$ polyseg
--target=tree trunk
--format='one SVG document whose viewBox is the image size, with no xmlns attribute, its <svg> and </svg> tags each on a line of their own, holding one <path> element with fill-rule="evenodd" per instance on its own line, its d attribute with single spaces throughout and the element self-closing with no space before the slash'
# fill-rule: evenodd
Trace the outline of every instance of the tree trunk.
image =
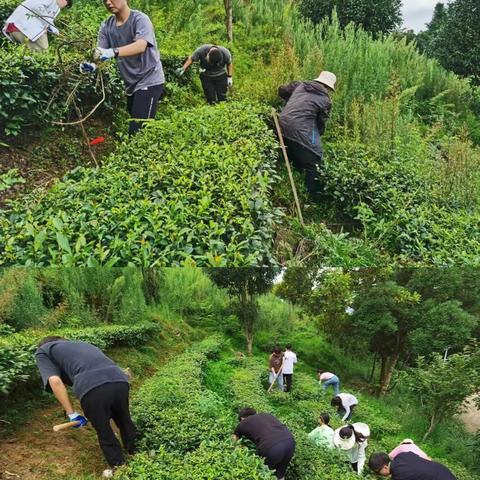
<svg viewBox="0 0 480 480">
<path fill-rule="evenodd" d="M 369 379 L 369 382 L 372 382 L 374 375 L 376 367 L 377 355 L 377 353 L 375 353 L 374 356 L 372 368 Z"/>
<path fill-rule="evenodd" d="M 385 366 L 384 368 L 382 359 L 382 374 L 380 386 L 380 396 L 384 396 L 387 392 L 392 378 L 393 373 L 398 362 L 400 356 L 400 352 L 398 349 L 392 356 L 389 362 L 385 361 Z M 388 368 L 386 365 L 388 364 Z"/>
<path fill-rule="evenodd" d="M 253 354 L 253 337 L 254 337 L 252 332 L 247 332 L 246 330 L 245 334 L 247 342 L 247 351 L 249 356 L 252 356 Z"/>
<path fill-rule="evenodd" d="M 434 412 L 431 417 L 430 425 L 428 429 L 423 438 L 423 441 L 425 441 L 430 434 L 431 434 L 437 423 L 436 420 L 436 416 Z"/>
<path fill-rule="evenodd" d="M 233 3 L 232 5 L 233 0 L 224 0 L 225 11 L 226 17 L 226 28 L 227 38 L 229 42 L 233 42 Z"/>
</svg>

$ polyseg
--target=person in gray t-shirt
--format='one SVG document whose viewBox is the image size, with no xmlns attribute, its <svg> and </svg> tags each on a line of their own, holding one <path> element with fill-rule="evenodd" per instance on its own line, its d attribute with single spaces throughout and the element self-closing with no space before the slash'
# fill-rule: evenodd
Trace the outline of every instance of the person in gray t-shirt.
<svg viewBox="0 0 480 480">
<path fill-rule="evenodd" d="M 227 91 L 233 84 L 232 71 L 233 73 L 232 55 L 226 47 L 209 44 L 205 44 L 196 49 L 183 65 L 177 70 L 177 74 L 181 75 L 197 60 L 200 64 L 200 77 L 207 102 L 211 104 L 226 100 Z"/>
<path fill-rule="evenodd" d="M 129 127 L 129 134 L 135 133 L 141 128 L 141 124 L 134 120 L 154 118 L 157 110 L 158 103 L 163 95 L 165 78 L 153 26 L 148 16 L 142 12 L 130 9 L 126 0 L 104 0 L 105 6 L 113 15 L 103 22 L 98 33 L 98 45 L 95 52 L 95 58 L 101 61 L 106 61 L 116 57 L 119 71 L 124 81 L 128 98 L 127 103 L 127 108 L 132 120 Z M 81 71 L 88 72 L 88 64 L 81 64 Z M 87 65 L 84 71 L 82 65 Z"/>
<path fill-rule="evenodd" d="M 86 342 L 69 341 L 61 337 L 52 336 L 41 340 L 34 356 L 41 375 L 44 388 L 53 393 L 66 412 L 71 421 L 79 422 L 75 428 L 83 427 L 90 421 L 97 433 L 100 446 L 111 469 L 105 470 L 104 476 L 109 477 L 114 468 L 125 463 L 122 449 L 110 425 L 110 419 L 114 420 L 120 431 L 123 444 L 129 453 L 134 453 L 137 432 L 129 414 L 129 385 L 127 375 L 109 358 L 98 348 Z M 79 400 L 85 416 L 74 411 L 65 385 L 71 386 L 75 395 Z"/>
</svg>

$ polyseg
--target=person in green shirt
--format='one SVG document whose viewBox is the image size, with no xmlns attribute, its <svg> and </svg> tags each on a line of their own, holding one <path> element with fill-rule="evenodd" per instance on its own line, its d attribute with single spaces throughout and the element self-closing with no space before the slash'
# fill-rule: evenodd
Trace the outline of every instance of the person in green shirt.
<svg viewBox="0 0 480 480">
<path fill-rule="evenodd" d="M 333 448 L 333 442 L 334 430 L 329 426 L 330 418 L 329 413 L 321 413 L 318 420 L 320 426 L 316 428 L 308 434 L 309 439 L 318 447 Z"/>
</svg>

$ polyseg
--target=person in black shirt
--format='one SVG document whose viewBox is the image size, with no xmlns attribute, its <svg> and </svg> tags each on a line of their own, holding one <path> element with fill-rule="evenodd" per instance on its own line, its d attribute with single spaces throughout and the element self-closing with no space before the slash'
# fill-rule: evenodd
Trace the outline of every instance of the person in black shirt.
<svg viewBox="0 0 480 480">
<path fill-rule="evenodd" d="M 53 393 L 71 420 L 80 422 L 76 428 L 83 427 L 89 420 L 96 431 L 101 449 L 110 467 L 102 473 L 105 478 L 113 477 L 113 469 L 125 462 L 121 446 L 110 425 L 110 419 L 114 420 L 119 429 L 124 446 L 129 453 L 134 453 L 137 432 L 129 414 L 129 389 L 128 376 L 109 358 L 98 348 L 86 342 L 69 341 L 61 337 L 51 337 L 43 338 L 39 343 L 35 356 L 45 389 Z M 85 417 L 74 411 L 65 385 L 71 386 L 75 395 L 80 401 Z"/>
<path fill-rule="evenodd" d="M 412 452 L 399 453 L 392 461 L 387 454 L 382 452 L 373 454 L 369 460 L 369 468 L 379 475 L 387 477 L 391 476 L 393 480 L 457 480 L 451 471 L 446 467 L 436 462 L 424 459 Z"/>
<path fill-rule="evenodd" d="M 239 413 L 239 423 L 234 432 L 234 440 L 238 441 L 241 437 L 245 437 L 255 443 L 257 454 L 265 459 L 265 463 L 270 470 L 274 470 L 278 479 L 284 479 L 288 465 L 293 456 L 295 449 L 295 440 L 290 430 L 271 414 L 265 413 L 258 413 L 252 408 L 242 408 Z"/>
</svg>

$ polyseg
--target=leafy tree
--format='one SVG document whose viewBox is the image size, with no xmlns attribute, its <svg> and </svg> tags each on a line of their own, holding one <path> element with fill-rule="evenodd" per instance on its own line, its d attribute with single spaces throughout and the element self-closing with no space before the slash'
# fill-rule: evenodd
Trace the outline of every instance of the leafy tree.
<svg viewBox="0 0 480 480">
<path fill-rule="evenodd" d="M 435 354 L 429 362 L 423 357 L 419 357 L 416 367 L 400 373 L 400 379 L 414 398 L 419 410 L 423 412 L 430 420 L 430 424 L 423 438 L 424 441 L 439 423 L 456 414 L 461 413 L 466 398 L 473 396 L 478 397 L 480 393 L 480 351 L 468 348 L 464 353 L 455 354 L 444 360 L 441 354 Z"/>
<path fill-rule="evenodd" d="M 472 336 L 472 332 L 477 323 L 476 318 L 464 310 L 458 300 L 452 300 L 437 304 L 430 300 L 420 306 L 418 314 L 419 316 L 419 327 L 411 334 L 411 343 L 413 352 L 417 355 L 428 355 L 434 352 L 441 352 L 447 349 L 454 351 L 461 351 Z"/>
<path fill-rule="evenodd" d="M 426 52 L 437 58 L 444 67 L 462 76 L 473 78 L 474 83 L 480 84 L 480 10 L 480 3 L 476 0 L 456 0 L 448 4 L 446 12 L 438 15 L 431 30 L 431 41 Z"/>
<path fill-rule="evenodd" d="M 427 25 L 427 29 L 417 35 L 417 43 L 419 50 L 428 54 L 431 54 L 433 48 L 432 43 L 435 38 L 445 22 L 447 17 L 447 10 L 444 4 L 440 2 L 436 4 L 431 22 Z"/>
<path fill-rule="evenodd" d="M 236 299 L 234 306 L 235 312 L 238 318 L 246 340 L 248 353 L 252 355 L 253 344 L 254 336 L 258 321 L 259 314 L 258 305 L 258 296 L 266 293 L 272 289 L 273 281 L 278 272 L 276 268 L 262 268 L 250 267 L 248 268 L 215 268 L 205 269 L 208 275 L 216 285 L 227 290 L 230 295 Z"/>
<path fill-rule="evenodd" d="M 393 281 L 386 281 L 375 285 L 363 295 L 358 297 L 354 307 L 351 333 L 353 338 L 359 339 L 370 351 L 381 359 L 381 369 L 379 391 L 380 395 L 384 395 L 388 389 L 395 369 L 400 358 L 408 349 L 410 335 L 415 326 L 418 319 L 413 313 L 413 307 L 420 302 L 420 294 L 412 292 Z"/>
<path fill-rule="evenodd" d="M 343 28 L 352 22 L 363 27 L 365 30 L 374 34 L 392 32 L 400 26 L 402 21 L 401 8 L 402 4 L 402 0 L 302 0 L 300 6 L 300 10 L 303 16 L 310 19 L 315 23 L 319 23 L 326 17 L 331 17 L 335 10 L 341 25 Z"/>
</svg>

